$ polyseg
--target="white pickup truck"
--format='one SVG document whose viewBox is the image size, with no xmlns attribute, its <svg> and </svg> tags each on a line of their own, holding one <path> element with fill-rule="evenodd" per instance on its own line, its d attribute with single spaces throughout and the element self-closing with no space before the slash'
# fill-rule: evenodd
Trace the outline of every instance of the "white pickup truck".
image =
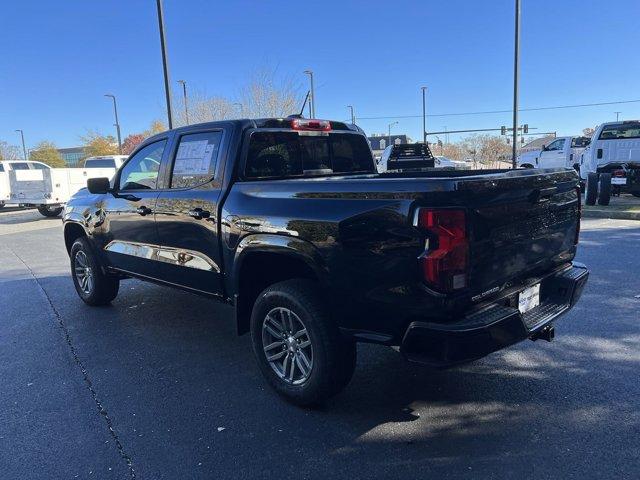
<svg viewBox="0 0 640 480">
<path fill-rule="evenodd" d="M 596 128 L 591 144 L 583 153 L 580 166 L 580 178 L 586 184 L 585 203 L 592 205 L 596 202 L 601 205 L 608 205 L 612 194 L 629 193 L 640 198 L 640 120 L 630 120 L 604 123 Z"/>
<path fill-rule="evenodd" d="M 579 136 L 569 136 L 567 137 L 558 137 L 540 150 L 535 150 L 521 154 L 518 158 L 518 166 L 522 168 L 561 168 L 559 167 L 574 168 L 577 172 L 579 169 L 581 155 L 590 142 L 589 137 Z"/>
<path fill-rule="evenodd" d="M 85 188 L 88 178 L 111 177 L 116 173 L 116 168 L 52 168 L 43 163 L 32 161 L 4 161 L 1 166 L 4 172 L 0 173 L 0 198 L 5 203 L 11 203 L 34 207 L 44 216 L 53 217 L 60 214 L 66 201 L 81 188 Z"/>
</svg>

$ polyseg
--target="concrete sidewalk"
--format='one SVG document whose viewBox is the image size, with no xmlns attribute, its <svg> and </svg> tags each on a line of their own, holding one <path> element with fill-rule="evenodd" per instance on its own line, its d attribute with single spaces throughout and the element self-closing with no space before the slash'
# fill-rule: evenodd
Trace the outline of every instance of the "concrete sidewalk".
<svg viewBox="0 0 640 480">
<path fill-rule="evenodd" d="M 618 197 L 611 197 L 610 205 L 606 206 L 595 205 L 593 206 L 585 205 L 583 200 L 583 217 L 596 218 L 622 219 L 631 220 L 640 220 L 640 198 L 625 194 Z"/>
</svg>

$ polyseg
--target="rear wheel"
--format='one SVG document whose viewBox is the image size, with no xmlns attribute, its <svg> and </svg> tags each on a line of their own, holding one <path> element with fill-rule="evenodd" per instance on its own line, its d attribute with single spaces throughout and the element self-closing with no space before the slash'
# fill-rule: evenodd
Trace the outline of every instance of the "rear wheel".
<svg viewBox="0 0 640 480">
<path fill-rule="evenodd" d="M 63 208 L 64 207 L 58 206 L 54 206 L 42 205 L 37 207 L 39 213 L 46 217 L 57 217 L 62 212 Z"/>
<path fill-rule="evenodd" d="M 585 198 L 585 203 L 588 205 L 595 205 L 597 197 L 598 189 L 598 173 L 589 173 L 587 179 L 586 183 Z"/>
<path fill-rule="evenodd" d="M 259 295 L 253 308 L 251 320 L 251 333 L 254 352 L 261 372 L 274 390 L 292 403 L 306 406 L 319 404 L 341 391 L 349 382 L 354 372 L 356 361 L 356 348 L 354 342 L 344 339 L 329 315 L 315 282 L 302 279 L 296 279 L 277 283 L 267 288 Z"/>
<path fill-rule="evenodd" d="M 86 238 L 83 237 L 76 240 L 73 245 L 70 253 L 71 271 L 74 285 L 79 296 L 83 301 L 89 305 L 94 306 L 105 305 L 109 303 L 117 296 L 119 288 L 119 279 L 106 275 L 102 270 Z"/>
<path fill-rule="evenodd" d="M 611 193 L 611 173 L 603 173 L 599 175 L 598 190 L 598 196 L 597 200 L 599 205 L 605 206 L 609 205 L 610 201 Z"/>
<path fill-rule="evenodd" d="M 2 201 L 1 203 L 0 201 L 0 209 L 4 208 L 6 204 L 4 204 L 6 203 Z"/>
</svg>

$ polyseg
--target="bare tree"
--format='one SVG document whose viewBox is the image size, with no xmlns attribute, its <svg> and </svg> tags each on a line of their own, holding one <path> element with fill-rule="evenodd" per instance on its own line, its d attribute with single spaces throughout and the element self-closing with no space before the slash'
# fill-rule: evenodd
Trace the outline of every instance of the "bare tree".
<svg viewBox="0 0 640 480">
<path fill-rule="evenodd" d="M 21 152 L 18 146 L 11 145 L 4 141 L 0 141 L 0 161 L 5 160 L 16 160 L 21 159 Z"/>
<path fill-rule="evenodd" d="M 299 83 L 294 81 L 290 76 L 278 77 L 276 69 L 262 68 L 251 75 L 249 84 L 240 89 L 239 101 L 242 105 L 243 116 L 256 118 L 265 117 L 283 117 L 299 112 L 304 97 Z"/>
</svg>

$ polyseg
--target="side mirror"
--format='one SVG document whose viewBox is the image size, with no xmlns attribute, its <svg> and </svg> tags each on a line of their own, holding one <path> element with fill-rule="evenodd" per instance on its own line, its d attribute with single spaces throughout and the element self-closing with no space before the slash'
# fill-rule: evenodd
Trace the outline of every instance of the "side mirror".
<svg viewBox="0 0 640 480">
<path fill-rule="evenodd" d="M 547 151 L 547 147 L 546 145 L 542 145 L 542 147 L 541 151 Z"/>
<path fill-rule="evenodd" d="M 111 187 L 109 179 L 106 177 L 101 177 L 97 178 L 91 178 L 87 180 L 87 188 L 90 193 L 95 194 L 103 194 L 107 193 L 111 191 Z"/>
</svg>

